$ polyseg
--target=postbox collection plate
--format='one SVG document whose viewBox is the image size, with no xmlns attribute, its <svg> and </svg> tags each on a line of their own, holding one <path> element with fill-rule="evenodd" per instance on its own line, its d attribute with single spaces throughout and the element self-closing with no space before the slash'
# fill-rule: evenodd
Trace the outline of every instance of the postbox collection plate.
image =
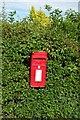
<svg viewBox="0 0 80 120">
<path fill-rule="evenodd" d="M 36 70 L 35 77 L 35 82 L 41 82 L 42 78 L 42 70 Z"/>
<path fill-rule="evenodd" d="M 36 52 L 32 53 L 31 60 L 31 64 L 30 77 L 30 86 L 33 87 L 45 87 L 46 81 L 46 66 L 47 58 L 46 60 L 47 56 L 47 52 L 45 51 L 39 51 L 41 52 Z"/>
</svg>

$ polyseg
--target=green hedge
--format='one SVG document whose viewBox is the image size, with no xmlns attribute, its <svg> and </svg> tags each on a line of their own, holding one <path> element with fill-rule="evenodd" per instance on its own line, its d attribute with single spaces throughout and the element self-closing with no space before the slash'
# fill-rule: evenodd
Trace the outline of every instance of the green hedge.
<svg viewBox="0 0 80 120">
<path fill-rule="evenodd" d="M 2 82 L 3 98 L 2 109 L 3 107 L 3 118 L 17 118 L 44 119 L 48 119 L 48 120 L 56 118 L 72 118 L 70 119 L 80 118 L 79 109 L 80 109 L 79 104 L 79 55 L 78 44 L 79 46 L 77 31 L 78 33 L 77 25 L 78 27 L 78 21 L 76 22 L 72 21 L 72 19 L 67 19 L 67 18 L 60 23 L 60 21 L 56 21 L 60 24 L 59 25 L 54 23 L 54 16 L 55 15 L 51 16 L 52 21 L 51 25 L 44 27 L 43 26 L 37 27 L 34 23 L 26 21 L 26 19 L 24 19 L 20 22 L 16 22 L 11 24 L 9 22 L 3 21 L 3 33 L 2 31 L 3 37 L 3 41 L 2 45 L 3 49 L 2 53 L 3 55 L 3 78 Z M 44 88 L 31 88 L 29 84 L 30 80 L 30 56 L 33 51 L 46 51 L 48 52 L 47 73 L 47 80 L 46 87 Z"/>
</svg>

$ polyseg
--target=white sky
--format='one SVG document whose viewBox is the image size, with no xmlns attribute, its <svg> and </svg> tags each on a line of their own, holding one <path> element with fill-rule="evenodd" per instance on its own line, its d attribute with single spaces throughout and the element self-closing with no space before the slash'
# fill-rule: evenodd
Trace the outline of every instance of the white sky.
<svg viewBox="0 0 80 120">
<path fill-rule="evenodd" d="M 80 0 L 0 0 L 0 1 L 11 2 L 78 2 Z"/>
</svg>

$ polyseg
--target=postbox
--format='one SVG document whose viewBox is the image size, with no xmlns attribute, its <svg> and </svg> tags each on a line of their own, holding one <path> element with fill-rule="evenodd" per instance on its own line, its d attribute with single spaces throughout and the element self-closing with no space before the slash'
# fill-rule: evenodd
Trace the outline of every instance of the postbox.
<svg viewBox="0 0 80 120">
<path fill-rule="evenodd" d="M 45 51 L 39 51 L 41 52 L 36 52 L 32 53 L 31 58 L 31 64 L 30 77 L 30 86 L 33 87 L 45 87 L 46 81 L 46 70 L 47 56 L 47 52 Z"/>
</svg>

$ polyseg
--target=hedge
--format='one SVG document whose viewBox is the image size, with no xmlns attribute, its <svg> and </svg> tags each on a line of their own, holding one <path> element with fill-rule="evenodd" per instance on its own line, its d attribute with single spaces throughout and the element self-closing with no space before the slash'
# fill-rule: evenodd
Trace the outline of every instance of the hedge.
<svg viewBox="0 0 80 120">
<path fill-rule="evenodd" d="M 37 27 L 36 23 L 33 22 L 26 18 L 21 21 L 10 23 L 7 21 L 2 21 L 2 26 L 3 30 L 2 31 L 3 39 L 2 44 L 3 64 L 2 77 L 3 75 L 2 82 L 2 105 L 3 119 L 6 118 L 16 118 L 25 119 L 23 118 L 30 119 L 37 119 L 44 120 L 44 119 L 48 120 L 68 118 L 75 119 L 80 118 L 79 109 L 80 109 L 79 104 L 79 51 L 78 30 L 79 21 L 78 18 L 78 14 L 75 21 L 67 14 L 67 18 L 66 16 L 64 20 L 62 20 L 62 15 L 59 21 L 58 16 L 58 14 L 53 14 L 56 12 L 54 12 L 50 14 L 51 24 L 48 25 L 44 27 L 45 26 L 39 26 Z M 36 51 L 47 51 L 48 53 L 47 69 L 46 86 L 45 88 L 31 88 L 30 85 L 30 59 L 31 53 Z M 56 18 L 56 23 L 55 24 L 55 20 Z M 75 16 L 74 13 L 73 16 Z"/>
</svg>

